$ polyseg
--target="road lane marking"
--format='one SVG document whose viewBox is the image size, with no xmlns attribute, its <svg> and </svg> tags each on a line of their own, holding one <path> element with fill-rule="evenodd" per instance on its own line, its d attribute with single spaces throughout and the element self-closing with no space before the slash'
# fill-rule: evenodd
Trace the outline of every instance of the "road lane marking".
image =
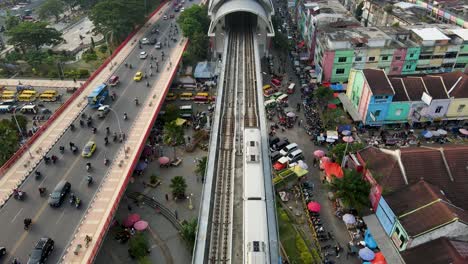
<svg viewBox="0 0 468 264">
<path fill-rule="evenodd" d="M 59 222 L 60 222 L 64 215 L 65 211 L 64 209 L 56 222 L 57 225 Z"/>
<path fill-rule="evenodd" d="M 21 244 L 23 243 L 26 238 L 29 232 L 23 231 L 23 234 L 21 235 L 19 240 L 15 243 L 13 247 L 10 251 L 9 258 L 7 262 L 7 263 L 12 261 L 12 257 L 16 255 L 16 252 Z M 37 220 L 43 213 L 48 204 L 47 200 L 46 199 L 43 205 L 32 219 L 33 223 L 37 221 Z M 73 163 L 71 165 L 64 175 L 61 180 L 65 180 L 74 168 L 80 159 L 78 156 Z"/>
<path fill-rule="evenodd" d="M 12 224 L 15 220 L 23 210 L 23 208 L 21 208 L 16 215 L 15 215 L 11 221 Z"/>
</svg>

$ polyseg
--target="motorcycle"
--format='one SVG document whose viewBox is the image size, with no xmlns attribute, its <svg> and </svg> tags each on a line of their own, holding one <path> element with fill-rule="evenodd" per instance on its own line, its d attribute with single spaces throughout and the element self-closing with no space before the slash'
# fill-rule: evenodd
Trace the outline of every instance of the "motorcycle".
<svg viewBox="0 0 468 264">
<path fill-rule="evenodd" d="M 91 169 L 91 165 L 92 164 L 88 163 L 87 162 L 86 167 L 87 172 L 89 172 Z"/>
<path fill-rule="evenodd" d="M 38 189 L 39 193 L 41 197 L 45 195 L 46 189 L 45 187 L 41 187 L 39 188 Z"/>
<path fill-rule="evenodd" d="M 81 200 L 78 198 L 76 198 L 75 207 L 78 209 L 79 208 L 81 204 Z"/>
<path fill-rule="evenodd" d="M 77 154 L 76 153 L 78 149 L 76 146 L 73 146 L 71 149 L 73 154 Z"/>
<path fill-rule="evenodd" d="M 95 133 L 96 135 L 97 129 L 97 128 L 93 127 L 92 131 L 94 135 Z"/>
<path fill-rule="evenodd" d="M 124 115 L 123 119 L 126 120 L 128 119 L 128 117 L 126 113 L 124 113 Z"/>
<path fill-rule="evenodd" d="M 89 175 L 88 174 L 86 181 L 87 179 L 87 185 L 90 186 L 92 184 L 93 180 L 93 178 Z"/>
<path fill-rule="evenodd" d="M 18 190 L 14 190 L 14 198 L 17 200 L 24 200 L 24 199 L 26 195 L 27 194 L 23 191 Z"/>
<path fill-rule="evenodd" d="M 72 193 L 69 201 L 71 206 L 72 205 L 74 204 L 76 200 L 76 196 L 73 194 Z"/>
<path fill-rule="evenodd" d="M 38 180 L 41 178 L 41 173 L 39 171 L 35 171 L 35 179 Z"/>
<path fill-rule="evenodd" d="M 109 162 L 109 159 L 105 158 L 104 161 L 104 165 L 107 166 L 108 166 Z"/>
</svg>

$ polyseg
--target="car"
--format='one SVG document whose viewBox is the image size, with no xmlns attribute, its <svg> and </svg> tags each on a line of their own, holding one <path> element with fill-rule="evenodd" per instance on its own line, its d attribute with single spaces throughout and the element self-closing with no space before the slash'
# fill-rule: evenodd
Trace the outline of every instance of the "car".
<svg viewBox="0 0 468 264">
<path fill-rule="evenodd" d="M 88 158 L 92 156 L 96 149 L 96 143 L 93 141 L 89 141 L 84 147 L 82 153 L 82 157 Z"/>
<path fill-rule="evenodd" d="M 139 57 L 141 59 L 146 59 L 148 55 L 145 51 L 141 51 Z"/>
<path fill-rule="evenodd" d="M 143 73 L 139 71 L 137 72 L 136 73 L 133 79 L 135 80 L 133 81 L 141 81 L 143 77 Z"/>
<path fill-rule="evenodd" d="M 144 38 L 142 39 L 141 40 L 141 44 L 146 45 L 150 43 L 149 39 L 148 38 Z"/>
<path fill-rule="evenodd" d="M 184 12 L 185 10 L 185 8 L 183 6 L 180 10 L 180 12 Z"/>
<path fill-rule="evenodd" d="M 151 45 L 155 45 L 157 43 L 157 39 L 156 38 L 152 38 L 151 37 L 150 42 Z"/>
<path fill-rule="evenodd" d="M 103 105 L 98 108 L 98 118 L 105 118 L 108 113 L 109 111 L 110 113 L 110 106 L 108 105 Z"/>
<path fill-rule="evenodd" d="M 68 181 L 62 180 L 56 186 L 50 195 L 48 201 L 49 205 L 53 207 L 59 207 L 62 203 L 66 195 L 70 190 L 71 189 L 71 185 Z"/>
<path fill-rule="evenodd" d="M 276 171 L 280 171 L 284 169 L 288 166 L 289 161 L 288 157 L 281 157 L 281 158 L 277 160 L 277 161 L 273 166 L 273 167 Z"/>
<path fill-rule="evenodd" d="M 40 264 L 45 263 L 49 255 L 50 255 L 54 248 L 54 240 L 51 240 L 53 239 L 46 237 L 42 237 L 36 244 L 28 259 L 27 264 Z"/>
<path fill-rule="evenodd" d="M 284 156 L 285 156 L 294 151 L 297 149 L 298 149 L 298 145 L 296 143 L 292 143 L 290 144 L 289 144 L 280 150 L 280 154 Z"/>
<path fill-rule="evenodd" d="M 172 14 L 170 15 L 170 19 L 172 19 L 176 16 L 173 14 Z"/>
<path fill-rule="evenodd" d="M 161 49 L 162 45 L 161 46 L 161 42 L 157 42 L 155 46 L 155 49 Z"/>
<path fill-rule="evenodd" d="M 164 15 L 163 18 L 165 20 L 169 19 L 168 18 L 167 15 Z"/>
<path fill-rule="evenodd" d="M 289 144 L 290 144 L 288 140 L 289 139 L 283 138 L 285 139 L 282 139 L 276 143 L 272 145 L 271 150 L 272 151 L 279 151 L 283 148 Z"/>
<path fill-rule="evenodd" d="M 304 160 L 304 158 L 303 153 L 301 149 L 296 149 L 296 150 L 290 153 L 287 157 L 289 161 L 289 163 L 294 163 L 299 161 L 300 160 Z"/>
<path fill-rule="evenodd" d="M 274 164 L 276 161 L 282 157 L 283 157 L 280 153 L 279 151 L 274 151 L 276 152 L 272 152 L 270 155 L 271 162 Z"/>
<path fill-rule="evenodd" d="M 173 93 L 168 93 L 166 97 L 166 100 L 169 101 L 175 101 L 177 98 L 177 94 Z"/>
<path fill-rule="evenodd" d="M 5 247 L 0 247 L 0 257 L 4 256 L 4 254 L 5 256 L 7 252 Z"/>
<path fill-rule="evenodd" d="M 180 11 L 178 5 L 174 10 L 174 12 L 179 12 Z"/>
</svg>

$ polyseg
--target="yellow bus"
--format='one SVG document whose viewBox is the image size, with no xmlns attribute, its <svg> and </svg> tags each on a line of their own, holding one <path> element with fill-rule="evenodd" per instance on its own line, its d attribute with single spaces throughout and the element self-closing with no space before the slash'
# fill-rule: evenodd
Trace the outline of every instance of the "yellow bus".
<svg viewBox="0 0 468 264">
<path fill-rule="evenodd" d="M 36 96 L 31 94 L 22 94 L 18 96 L 18 101 L 27 102 L 32 102 L 36 100 Z"/>
<path fill-rule="evenodd" d="M 14 100 L 16 96 L 16 92 L 8 90 L 5 90 L 2 94 L 2 100 Z"/>
<path fill-rule="evenodd" d="M 39 99 L 42 101 L 47 101 L 52 102 L 57 100 L 58 92 L 54 90 L 47 90 L 40 94 Z"/>
<path fill-rule="evenodd" d="M 193 93 L 187 92 L 183 93 L 181 93 L 180 96 L 180 100 L 192 100 L 193 98 Z"/>
<path fill-rule="evenodd" d="M 36 96 L 37 92 L 34 90 L 23 90 L 21 93 L 21 95 L 31 95 Z"/>
</svg>

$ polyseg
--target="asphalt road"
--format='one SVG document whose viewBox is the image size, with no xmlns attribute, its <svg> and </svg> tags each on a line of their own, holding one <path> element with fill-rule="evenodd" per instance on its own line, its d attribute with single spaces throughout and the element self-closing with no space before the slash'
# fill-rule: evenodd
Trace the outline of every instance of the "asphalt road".
<svg viewBox="0 0 468 264">
<path fill-rule="evenodd" d="M 76 227 L 87 208 L 108 168 L 103 165 L 104 157 L 108 157 L 112 161 L 122 143 L 113 143 L 110 135 L 110 144 L 106 147 L 104 146 L 105 128 L 109 125 L 111 132 L 118 131 L 118 124 L 115 113 L 111 111 L 103 121 L 93 117 L 94 126 L 98 128 L 97 134 L 93 134 L 89 128 L 79 126 L 78 120 L 74 121 L 76 129 L 72 131 L 68 130 L 47 155 L 50 156 L 54 154 L 60 158 L 56 164 L 45 165 L 42 161 L 37 169 L 42 173 L 43 178 L 37 181 L 32 174 L 20 188 L 27 193 L 25 200 L 21 202 L 11 198 L 0 211 L 0 223 L 3 223 L 0 229 L 0 245 L 7 248 L 8 255 L 0 260 L 5 263 L 10 263 L 15 256 L 25 264 L 35 243 L 43 236 L 47 236 L 55 240 L 55 248 L 48 260 L 49 263 L 58 263 L 66 248 Z M 117 99 L 114 103 L 108 98 L 107 102 L 114 109 L 120 120 L 122 131 L 127 133 L 140 108 L 135 105 L 134 98 L 138 97 L 141 103 L 147 96 L 148 90 L 145 79 L 140 82 L 133 81 L 134 74 L 138 71 L 149 71 L 149 57 L 145 60 L 139 59 L 140 50 L 137 43 L 135 48 L 127 58 L 126 62 L 133 65 L 133 70 L 120 65 L 116 73 L 120 77 L 121 83 L 115 88 L 109 90 L 117 92 Z M 53 190 L 57 183 L 62 180 L 70 181 L 72 192 L 83 201 L 79 210 L 69 204 L 69 194 L 60 208 L 53 208 L 48 205 L 46 197 L 40 197 L 38 191 L 39 186 L 47 187 L 47 193 Z M 97 144 L 97 150 L 90 159 L 81 158 L 81 151 L 88 140 L 94 140 Z M 158 57 L 161 71 L 166 71 L 168 61 L 161 62 L 160 50 L 156 50 L 152 45 L 143 45 L 143 50 Z M 157 24 L 161 30 L 158 39 L 169 35 L 169 23 L 176 23 L 174 19 L 161 20 Z M 92 163 L 93 167 L 91 173 L 95 182 L 88 188 L 85 179 L 87 174 L 85 166 L 88 161 Z M 29 231 L 23 230 L 23 222 L 24 218 L 31 218 L 33 223 Z M 73 142 L 79 149 L 79 153 L 75 155 L 69 151 L 69 142 Z M 153 67 L 153 77 L 147 77 L 150 83 L 154 82 L 159 75 Z M 85 113 L 93 116 L 97 114 L 95 109 L 86 108 Z M 60 154 L 59 149 L 60 145 L 66 146 L 65 154 Z M 130 119 L 123 121 L 123 115 L 125 111 Z M 169 53 L 172 48 L 163 48 L 164 53 Z M 186 6 L 196 2 L 186 2 Z M 151 26 L 146 34 L 150 35 Z M 169 12 L 173 12 L 171 7 Z"/>
</svg>

